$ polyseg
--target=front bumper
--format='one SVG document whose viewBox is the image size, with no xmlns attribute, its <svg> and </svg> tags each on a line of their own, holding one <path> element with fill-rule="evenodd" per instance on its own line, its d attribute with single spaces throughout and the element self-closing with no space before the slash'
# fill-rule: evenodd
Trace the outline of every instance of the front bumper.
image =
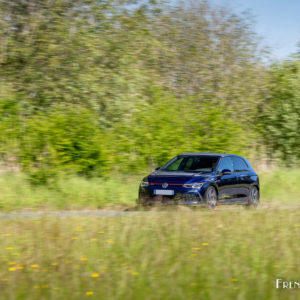
<svg viewBox="0 0 300 300">
<path fill-rule="evenodd" d="M 139 192 L 139 196 L 138 203 L 141 205 L 153 205 L 157 204 L 176 205 L 184 205 L 195 206 L 204 204 L 203 197 L 200 190 L 192 189 L 181 188 L 173 189 L 175 194 L 171 196 L 161 195 L 154 195 L 154 188 L 150 187 L 144 188 L 140 187 Z"/>
</svg>

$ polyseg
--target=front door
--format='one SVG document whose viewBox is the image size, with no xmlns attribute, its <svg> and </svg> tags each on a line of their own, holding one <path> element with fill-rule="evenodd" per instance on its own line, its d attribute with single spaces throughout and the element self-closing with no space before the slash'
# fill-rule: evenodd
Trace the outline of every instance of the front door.
<svg viewBox="0 0 300 300">
<path fill-rule="evenodd" d="M 218 178 L 217 179 L 219 194 L 218 196 L 220 204 L 225 203 L 234 197 L 236 185 L 237 184 L 236 179 L 236 175 L 234 172 L 233 164 L 230 158 L 228 157 L 224 157 L 226 158 L 222 158 L 218 166 L 217 173 Z M 220 173 L 224 170 L 228 170 L 232 173 L 230 174 L 225 174 L 227 175 Z"/>
</svg>

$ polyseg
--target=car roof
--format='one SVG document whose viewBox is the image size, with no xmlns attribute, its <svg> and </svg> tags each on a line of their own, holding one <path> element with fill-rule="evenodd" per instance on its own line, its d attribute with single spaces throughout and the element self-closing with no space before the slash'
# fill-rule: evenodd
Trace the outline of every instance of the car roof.
<svg viewBox="0 0 300 300">
<path fill-rule="evenodd" d="M 197 156 L 201 155 L 212 156 L 224 157 L 229 156 L 236 156 L 240 157 L 238 155 L 223 153 L 184 153 L 177 155 L 180 156 Z"/>
</svg>

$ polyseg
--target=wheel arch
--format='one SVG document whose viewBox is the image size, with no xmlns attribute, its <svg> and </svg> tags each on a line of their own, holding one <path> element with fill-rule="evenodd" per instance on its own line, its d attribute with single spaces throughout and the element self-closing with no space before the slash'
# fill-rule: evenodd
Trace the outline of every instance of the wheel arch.
<svg viewBox="0 0 300 300">
<path fill-rule="evenodd" d="M 211 182 L 211 184 L 210 182 L 206 188 L 205 193 L 207 189 L 211 186 L 215 188 L 217 195 L 218 197 L 219 195 L 219 190 L 217 184 L 213 182 Z M 218 202 L 218 199 L 217 200 Z"/>
<path fill-rule="evenodd" d="M 260 193 L 260 187 L 259 183 L 256 182 L 254 183 L 250 186 L 255 186 L 258 190 Z"/>
</svg>

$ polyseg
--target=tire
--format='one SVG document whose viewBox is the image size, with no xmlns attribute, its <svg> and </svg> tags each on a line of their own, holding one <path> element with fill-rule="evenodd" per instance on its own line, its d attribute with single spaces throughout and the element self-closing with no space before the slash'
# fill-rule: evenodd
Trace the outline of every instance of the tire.
<svg viewBox="0 0 300 300">
<path fill-rule="evenodd" d="M 217 200 L 218 198 L 216 189 L 212 186 L 209 186 L 206 191 L 204 196 L 204 200 L 207 207 L 207 208 L 211 209 L 215 209 L 215 208 L 217 204 Z"/>
<path fill-rule="evenodd" d="M 250 194 L 248 202 L 247 207 L 256 208 L 258 206 L 260 198 L 260 194 L 258 188 L 256 186 L 252 186 L 250 190 Z"/>
</svg>

